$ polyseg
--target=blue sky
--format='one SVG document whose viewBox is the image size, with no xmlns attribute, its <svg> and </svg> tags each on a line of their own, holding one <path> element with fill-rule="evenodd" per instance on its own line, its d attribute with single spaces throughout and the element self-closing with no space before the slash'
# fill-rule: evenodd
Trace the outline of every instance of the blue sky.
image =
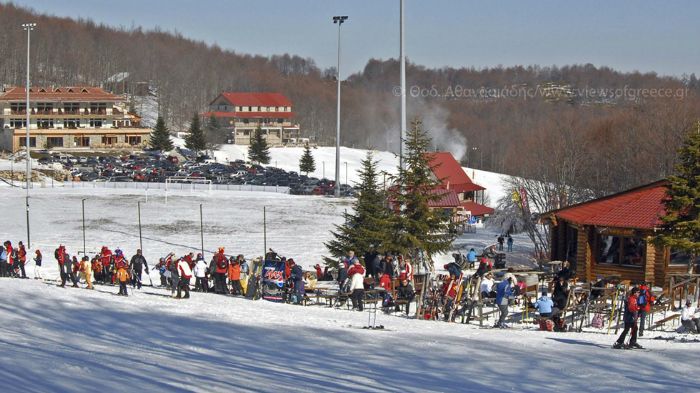
<svg viewBox="0 0 700 393">
<path fill-rule="evenodd" d="M 665 76 L 695 72 L 700 74 L 700 21 L 700 1 L 681 0 L 657 1 L 643 0 L 575 1 L 406 0 L 406 50 L 410 61 L 430 67 L 453 66 L 473 66 L 478 68 L 499 65 L 557 65 L 589 63 L 608 66 L 625 71 L 654 71 Z M 14 0 L 15 4 L 29 6 L 40 12 L 61 16 L 81 17 L 116 26 L 140 26 L 180 32 L 185 36 L 239 52 L 265 55 L 287 53 L 313 58 L 321 68 L 336 64 L 337 27 L 330 22 L 333 15 L 348 15 L 351 19 L 341 27 L 343 52 L 341 67 L 343 77 L 361 70 L 370 58 L 398 57 L 399 0 L 247 0 L 39 0 Z"/>
</svg>

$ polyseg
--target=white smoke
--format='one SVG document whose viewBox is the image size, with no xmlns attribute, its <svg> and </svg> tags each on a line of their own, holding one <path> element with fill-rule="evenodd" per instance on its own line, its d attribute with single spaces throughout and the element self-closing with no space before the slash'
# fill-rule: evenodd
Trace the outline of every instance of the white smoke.
<svg viewBox="0 0 700 393">
<path fill-rule="evenodd" d="M 467 152 L 467 138 L 455 129 L 449 128 L 447 124 L 448 112 L 443 108 L 435 105 L 431 105 L 423 110 L 423 115 L 422 117 L 424 128 L 432 139 L 433 147 L 439 151 L 449 151 L 459 163 Z"/>
</svg>

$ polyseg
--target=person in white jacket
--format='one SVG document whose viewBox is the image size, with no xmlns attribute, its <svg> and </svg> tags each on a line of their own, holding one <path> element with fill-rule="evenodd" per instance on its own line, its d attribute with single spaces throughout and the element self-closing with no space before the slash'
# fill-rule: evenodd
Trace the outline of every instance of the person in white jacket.
<svg viewBox="0 0 700 393">
<path fill-rule="evenodd" d="M 208 265 L 203 258 L 198 258 L 195 265 L 194 270 L 194 275 L 196 280 L 195 287 L 195 291 L 208 292 L 209 290 L 208 286 L 207 273 Z"/>
<path fill-rule="evenodd" d="M 700 319 L 696 315 L 696 308 L 692 306 L 692 302 L 687 299 L 686 304 L 682 309 L 681 314 L 681 322 L 684 327 L 689 331 L 696 334 L 700 332 Z"/>
<path fill-rule="evenodd" d="M 348 273 L 349 278 L 351 282 L 350 285 L 350 290 L 352 293 L 352 298 L 353 308 L 355 308 L 359 311 L 363 311 L 364 285 L 365 268 L 361 264 L 359 260 L 355 259 L 353 266 L 349 268 Z"/>
<path fill-rule="evenodd" d="M 182 298 L 186 299 L 190 297 L 189 294 L 189 283 L 192 276 L 192 272 L 186 260 L 183 258 L 179 260 L 177 268 L 179 276 L 179 281 L 177 289 L 177 294 L 176 298 Z M 181 291 L 185 291 L 185 295 L 181 296 Z"/>
</svg>

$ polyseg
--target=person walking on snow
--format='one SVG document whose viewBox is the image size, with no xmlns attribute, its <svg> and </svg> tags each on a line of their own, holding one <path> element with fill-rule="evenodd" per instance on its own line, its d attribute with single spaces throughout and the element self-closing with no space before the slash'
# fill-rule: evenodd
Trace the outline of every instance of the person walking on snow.
<svg viewBox="0 0 700 393">
<path fill-rule="evenodd" d="M 149 270 L 147 262 L 145 258 L 142 254 L 142 250 L 137 248 L 136 254 L 132 256 L 129 266 L 131 271 L 133 272 L 132 283 L 132 288 L 137 287 L 141 290 L 142 284 L 142 272 L 145 266 L 145 272 L 147 276 L 149 274 Z"/>
<path fill-rule="evenodd" d="M 19 266 L 21 273 L 21 278 L 26 279 L 27 277 L 25 271 L 25 266 L 27 258 L 27 252 L 25 247 L 22 241 L 19 241 L 18 246 L 18 251 L 17 251 Z"/>
<path fill-rule="evenodd" d="M 179 289 L 180 279 L 178 265 L 181 259 L 179 258 L 172 261 L 170 265 L 170 269 L 171 281 L 172 282 L 171 287 L 171 297 L 176 298 L 176 293 Z"/>
<path fill-rule="evenodd" d="M 639 288 L 633 287 L 625 301 L 624 318 L 624 329 L 616 342 L 612 347 L 616 349 L 643 349 L 643 347 L 637 343 L 637 331 L 638 333 L 637 323 L 639 308 L 638 304 Z M 629 342 L 629 344 L 625 345 L 625 338 L 631 329 L 631 336 Z"/>
<path fill-rule="evenodd" d="M 507 250 L 508 252 L 512 252 L 513 250 L 513 245 L 514 241 L 511 235 L 509 234 L 507 238 Z"/>
<path fill-rule="evenodd" d="M 214 255 L 213 260 L 215 268 L 214 273 L 214 281 L 215 293 L 220 294 L 227 294 L 226 285 L 226 276 L 228 269 L 228 260 L 224 253 L 224 247 L 219 247 L 217 254 Z"/>
<path fill-rule="evenodd" d="M 81 263 L 81 273 L 84 277 L 87 285 L 87 289 L 94 289 L 93 285 L 92 284 L 92 266 L 88 256 L 83 256 Z"/>
<path fill-rule="evenodd" d="M 231 257 L 229 264 L 228 272 L 228 276 L 231 288 L 229 292 L 233 295 L 242 295 L 242 290 L 240 282 L 241 270 L 240 265 L 237 259 Z"/>
<path fill-rule="evenodd" d="M 504 323 L 508 313 L 509 298 L 513 295 L 513 288 L 516 281 L 513 275 L 507 272 L 502 282 L 497 285 L 496 302 L 500 312 L 499 319 L 493 327 L 503 328 L 509 327 Z"/>
<path fill-rule="evenodd" d="M 128 296 L 127 288 L 127 284 L 130 278 L 129 274 L 127 270 L 127 266 L 124 264 L 117 268 L 117 271 L 115 275 L 116 279 L 119 284 L 119 290 L 118 295 L 123 296 Z"/>
<path fill-rule="evenodd" d="M 41 276 L 42 255 L 39 249 L 38 248 L 35 252 L 34 263 L 35 261 L 34 274 L 34 278 L 37 279 L 43 279 L 42 274 Z"/>
<path fill-rule="evenodd" d="M 176 299 L 186 299 L 190 297 L 189 292 L 189 285 L 192 274 L 188 261 L 184 258 L 181 258 L 177 266 L 179 277 L 179 282 Z M 185 291 L 185 295 L 181 296 L 181 291 Z"/>
<path fill-rule="evenodd" d="M 354 263 L 352 267 L 348 270 L 348 275 L 351 281 L 350 286 L 350 290 L 352 293 L 352 298 L 353 308 L 359 311 L 363 311 L 364 283 L 365 270 L 358 259 L 354 259 Z"/>
</svg>

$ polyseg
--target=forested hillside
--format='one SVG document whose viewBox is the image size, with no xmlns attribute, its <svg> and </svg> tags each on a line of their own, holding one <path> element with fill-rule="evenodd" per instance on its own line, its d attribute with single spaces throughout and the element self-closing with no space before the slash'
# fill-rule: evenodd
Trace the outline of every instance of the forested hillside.
<svg viewBox="0 0 700 393">
<path fill-rule="evenodd" d="M 470 166 L 498 172 L 552 180 L 593 190 L 600 194 L 627 188 L 662 177 L 672 170 L 676 149 L 700 116 L 699 84 L 693 75 L 680 78 L 660 77 L 655 74 L 623 73 L 593 65 L 433 69 L 409 63 L 407 70 L 409 117 L 421 116 L 434 137 L 436 148 L 449 149 Z M 111 75 L 128 71 L 130 84 L 145 80 L 157 90 L 160 109 L 172 129 L 185 130 L 193 112 L 202 110 L 222 90 L 253 91 L 280 91 L 291 98 L 303 129 L 323 145 L 335 142 L 335 96 L 334 69 L 321 70 L 312 60 L 286 54 L 270 57 L 252 56 L 191 40 L 176 34 L 160 31 L 145 31 L 138 27 L 116 28 L 83 21 L 40 15 L 12 5 L 0 3 L 0 83 L 11 85 L 24 84 L 26 35 L 19 25 L 30 20 L 39 24 L 32 37 L 32 80 L 34 85 L 102 85 Z M 398 142 L 397 60 L 370 60 L 363 71 L 348 78 L 343 89 L 342 143 L 349 146 L 396 150 Z"/>
</svg>

